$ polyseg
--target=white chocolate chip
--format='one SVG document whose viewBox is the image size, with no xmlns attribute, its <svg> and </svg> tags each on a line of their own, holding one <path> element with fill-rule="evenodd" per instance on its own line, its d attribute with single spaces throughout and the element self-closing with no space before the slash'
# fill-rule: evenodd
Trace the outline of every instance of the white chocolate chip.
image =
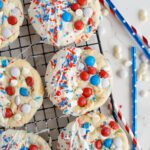
<svg viewBox="0 0 150 150">
<path fill-rule="evenodd" d="M 27 104 L 25 104 L 21 107 L 21 110 L 24 114 L 28 114 L 31 110 L 31 105 Z"/>
<path fill-rule="evenodd" d="M 110 83 L 108 79 L 102 79 L 102 88 L 108 88 L 109 87 Z"/>
<path fill-rule="evenodd" d="M 139 17 L 140 21 L 146 21 L 148 18 L 148 14 L 146 10 L 142 9 L 140 10 L 139 11 Z"/>
<path fill-rule="evenodd" d="M 117 75 L 121 78 L 125 78 L 124 79 L 128 77 L 128 72 L 124 69 L 120 69 L 122 70 L 117 71 Z"/>
<path fill-rule="evenodd" d="M 113 144 L 117 147 L 122 147 L 122 142 L 121 138 L 117 137 L 113 140 Z"/>
<path fill-rule="evenodd" d="M 12 86 L 16 86 L 18 83 L 18 81 L 14 79 L 10 81 L 10 85 Z"/>
<path fill-rule="evenodd" d="M 129 67 L 132 65 L 132 61 L 128 60 L 123 60 L 123 62 L 122 62 L 124 66 Z"/>
<path fill-rule="evenodd" d="M 84 11 L 84 16 L 88 18 L 89 18 L 93 15 L 93 11 L 92 8 L 84 8 L 83 13 Z"/>
<path fill-rule="evenodd" d="M 148 91 L 141 90 L 139 93 L 141 97 L 147 97 L 148 95 Z"/>
<path fill-rule="evenodd" d="M 15 104 L 18 105 L 22 102 L 21 101 L 20 96 L 16 96 L 15 100 Z"/>
<path fill-rule="evenodd" d="M 77 9 L 75 13 L 78 17 L 82 17 L 83 15 L 83 13 L 82 9 Z"/>
<path fill-rule="evenodd" d="M 15 114 L 14 118 L 16 121 L 20 121 L 22 117 L 20 114 Z"/>
<path fill-rule="evenodd" d="M 29 75 L 30 70 L 27 68 L 23 68 L 22 73 L 25 77 Z"/>
<path fill-rule="evenodd" d="M 16 78 L 20 76 L 20 69 L 17 67 L 13 67 L 11 70 L 11 74 L 13 77 L 17 77 Z"/>
<path fill-rule="evenodd" d="M 77 66 L 78 71 L 79 70 L 83 70 L 84 68 L 84 64 L 79 62 Z"/>
</svg>

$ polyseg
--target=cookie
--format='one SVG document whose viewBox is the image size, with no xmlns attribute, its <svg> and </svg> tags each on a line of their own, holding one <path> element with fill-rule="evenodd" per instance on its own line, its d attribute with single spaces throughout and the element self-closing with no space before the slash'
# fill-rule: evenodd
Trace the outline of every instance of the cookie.
<svg viewBox="0 0 150 150">
<path fill-rule="evenodd" d="M 50 150 L 50 147 L 49 146 L 44 139 L 37 135 L 32 133 L 27 133 L 26 131 L 22 130 L 16 130 L 10 129 L 6 131 L 0 133 L 0 149 L 3 150 L 45 150 L 43 149 L 48 150 Z"/>
<path fill-rule="evenodd" d="M 0 124 L 1 126 L 10 127 L 16 127 L 21 126 L 30 121 L 35 113 L 36 113 L 37 109 L 39 109 L 42 104 L 43 100 L 44 88 L 39 74 L 38 73 L 27 61 L 19 59 L 13 58 L 0 57 Z"/>
<path fill-rule="evenodd" d="M 112 75 L 110 67 L 108 62 L 99 52 L 88 47 L 83 48 L 85 49 L 70 47 L 61 50 L 57 52 L 49 62 L 47 69 L 45 78 L 47 85 L 48 96 L 53 103 L 55 105 L 62 110 L 64 114 L 76 116 L 83 114 L 89 111 L 94 110 L 98 108 L 105 103 L 109 96 L 111 92 L 112 80 Z"/>
<path fill-rule="evenodd" d="M 22 4 L 20 0 L 0 0 L 0 48 L 2 48 L 8 45 L 15 40 L 16 40 L 20 32 L 20 26 L 22 25 L 24 18 L 23 9 Z"/>
<path fill-rule="evenodd" d="M 98 27 L 99 25 L 101 13 L 99 0 L 61 0 L 57 1 L 53 0 L 32 0 L 28 13 L 29 13 L 30 21 L 33 26 L 35 30 L 42 38 L 45 42 L 46 43 L 60 47 L 61 46 L 65 46 L 74 42 L 76 43 L 80 43 L 82 41 L 86 41 L 91 37 Z"/>
<path fill-rule="evenodd" d="M 62 130 L 58 138 L 58 149 L 61 150 L 80 150 L 129 150 L 129 146 L 127 138 L 124 132 L 121 128 L 115 121 L 110 118 L 106 118 L 103 114 L 97 113 L 90 113 L 79 117 L 74 121 L 68 124 L 67 127 Z"/>
</svg>

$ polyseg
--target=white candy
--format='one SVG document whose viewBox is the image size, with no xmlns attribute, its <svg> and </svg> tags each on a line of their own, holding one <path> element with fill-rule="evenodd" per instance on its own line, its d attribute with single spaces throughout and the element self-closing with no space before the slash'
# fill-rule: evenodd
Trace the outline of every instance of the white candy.
<svg viewBox="0 0 150 150">
<path fill-rule="evenodd" d="M 130 67 L 132 65 L 132 61 L 128 60 L 123 60 L 123 65 L 127 67 Z"/>
<path fill-rule="evenodd" d="M 109 87 L 110 83 L 108 79 L 102 79 L 102 87 L 105 88 Z"/>
<path fill-rule="evenodd" d="M 22 73 L 24 76 L 28 76 L 28 75 L 30 71 L 28 68 L 23 68 Z"/>
<path fill-rule="evenodd" d="M 117 147 L 122 147 L 122 140 L 118 137 L 113 140 L 113 144 Z"/>
<path fill-rule="evenodd" d="M 77 65 L 78 70 L 83 70 L 84 68 L 84 64 L 82 63 L 78 63 L 78 67 Z"/>
<path fill-rule="evenodd" d="M 14 118 L 16 121 L 20 121 L 22 117 L 20 114 L 16 114 L 14 117 Z"/>
<path fill-rule="evenodd" d="M 13 67 L 11 70 L 11 74 L 13 77 L 17 77 L 16 78 L 20 76 L 20 69 L 17 67 Z"/>
<path fill-rule="evenodd" d="M 10 29 L 6 28 L 2 30 L 2 35 L 5 36 L 3 37 L 7 39 L 8 38 L 12 35 L 12 33 Z"/>
<path fill-rule="evenodd" d="M 83 12 L 82 9 L 77 9 L 76 12 L 75 12 L 78 17 L 82 17 L 83 16 Z"/>
<path fill-rule="evenodd" d="M 148 91 L 141 90 L 139 93 L 141 97 L 147 97 L 148 95 Z"/>
<path fill-rule="evenodd" d="M 86 8 L 82 11 L 84 12 L 84 16 L 88 18 L 89 18 L 93 15 L 93 11 L 92 8 Z"/>
<path fill-rule="evenodd" d="M 148 14 L 146 10 L 142 9 L 140 10 L 139 11 L 139 17 L 140 21 L 146 21 L 148 18 Z"/>
<path fill-rule="evenodd" d="M 31 110 L 31 105 L 27 104 L 24 104 L 21 109 L 21 110 L 24 114 L 28 114 Z"/>
<path fill-rule="evenodd" d="M 18 83 L 18 81 L 14 79 L 10 81 L 10 85 L 12 86 L 16 86 Z"/>
<path fill-rule="evenodd" d="M 128 76 L 128 72 L 126 70 L 122 69 L 123 70 L 119 70 L 117 73 L 118 76 L 122 78 L 127 78 Z"/>
<path fill-rule="evenodd" d="M 21 101 L 20 96 L 16 96 L 15 100 L 15 104 L 18 105 L 19 105 Z"/>
</svg>

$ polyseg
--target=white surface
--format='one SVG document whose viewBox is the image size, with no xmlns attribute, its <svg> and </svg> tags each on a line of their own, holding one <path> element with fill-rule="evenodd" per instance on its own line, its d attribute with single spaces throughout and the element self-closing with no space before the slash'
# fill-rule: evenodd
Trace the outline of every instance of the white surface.
<svg viewBox="0 0 150 150">
<path fill-rule="evenodd" d="M 130 56 L 130 49 L 129 49 L 131 45 L 136 45 L 138 48 L 138 53 L 142 53 L 139 47 L 137 46 L 123 26 L 121 25 L 119 21 L 110 14 L 109 15 L 109 16 L 103 19 L 101 28 L 99 30 L 101 33 L 101 38 L 102 48 L 103 48 L 105 52 L 105 56 L 110 60 L 112 68 L 113 68 L 114 79 L 113 90 L 113 94 L 115 101 L 118 105 L 122 105 L 122 110 L 125 117 L 130 124 L 131 126 L 132 121 L 131 116 L 132 118 L 131 96 L 131 68 L 124 67 L 122 64 L 122 60 L 118 60 L 113 57 L 113 47 L 116 45 L 120 45 L 122 48 L 123 58 L 127 59 L 131 59 Z M 114 0 L 113 2 L 129 23 L 136 27 L 138 30 L 148 38 L 150 38 L 150 11 L 149 7 L 150 5 L 150 1 L 148 0 L 125 0 L 127 1 Z M 150 135 L 150 99 L 149 101 L 150 93 L 150 82 L 138 82 L 138 90 L 142 89 L 147 91 L 149 90 L 147 98 L 143 98 L 138 95 L 138 138 L 142 146 L 143 150 L 150 150 L 149 133 Z M 138 13 L 140 9 L 146 9 L 148 12 L 149 17 L 147 21 L 145 22 L 141 22 L 138 17 Z M 124 69 L 128 71 L 129 75 L 130 76 L 126 79 L 122 79 L 117 76 L 116 73 L 119 69 Z M 150 70 L 150 62 L 149 64 L 149 72 Z M 150 72 L 148 75 L 150 76 Z"/>
</svg>

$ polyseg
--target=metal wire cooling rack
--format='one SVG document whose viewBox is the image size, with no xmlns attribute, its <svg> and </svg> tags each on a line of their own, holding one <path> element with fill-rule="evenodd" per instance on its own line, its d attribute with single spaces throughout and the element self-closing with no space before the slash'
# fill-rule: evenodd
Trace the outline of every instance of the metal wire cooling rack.
<svg viewBox="0 0 150 150">
<path fill-rule="evenodd" d="M 4 49 L 0 50 L 0 56 L 16 57 L 23 58 L 27 59 L 35 69 L 39 72 L 44 84 L 44 78 L 46 70 L 47 65 L 49 61 L 53 55 L 57 50 L 55 47 L 48 45 L 40 43 L 37 41 L 41 41 L 40 37 L 36 34 L 34 30 L 28 20 L 28 17 L 26 17 L 22 26 L 20 35 L 17 40 Z M 45 94 L 44 98 L 44 102 L 42 106 L 37 112 L 31 121 L 23 127 L 20 129 L 25 129 L 38 134 L 44 138 L 47 142 L 49 142 L 49 138 L 51 135 L 52 145 L 52 149 L 55 150 L 57 142 L 57 138 L 61 129 L 65 127 L 68 123 L 74 119 L 73 117 L 62 117 L 62 113 L 49 101 L 47 95 Z M 90 46 L 98 50 L 102 53 L 103 53 L 101 45 L 100 38 L 98 32 L 96 32 L 96 34 L 87 42 L 82 43 L 78 45 L 73 45 L 79 47 Z M 24 9 L 25 13 L 27 13 L 28 8 L 30 4 L 30 0 L 21 0 L 23 1 Z M 32 43 L 37 43 L 28 50 L 26 52 L 26 50 Z M 113 100 L 110 96 L 112 105 L 113 107 Z M 6 130 L 4 128 L 0 127 L 0 129 Z M 113 114 L 113 115 L 115 119 L 115 115 Z"/>
</svg>

